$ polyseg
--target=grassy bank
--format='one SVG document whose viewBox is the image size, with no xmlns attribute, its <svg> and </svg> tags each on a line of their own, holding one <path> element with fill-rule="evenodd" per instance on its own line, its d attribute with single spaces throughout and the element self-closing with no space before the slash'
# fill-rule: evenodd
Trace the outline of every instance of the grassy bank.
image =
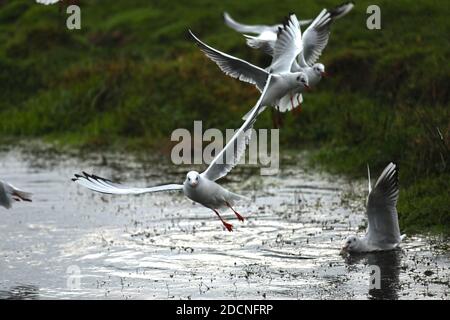
<svg viewBox="0 0 450 320">
<path fill-rule="evenodd" d="M 203 127 L 234 128 L 241 122 L 236 122 L 258 98 L 255 88 L 226 77 L 196 49 L 186 36 L 186 30 L 190 28 L 210 44 L 259 65 L 266 65 L 269 61 L 264 55 L 245 47 L 242 37 L 222 24 L 221 13 L 226 9 L 237 19 L 251 23 L 276 23 L 293 10 L 301 17 L 313 17 L 321 8 L 336 5 L 340 1 L 289 1 L 277 2 L 264 0 L 216 2 L 212 1 L 177 2 L 140 0 L 107 2 L 101 1 L 80 1 L 82 12 L 82 30 L 70 31 L 65 28 L 65 13 L 56 6 L 37 5 L 28 0 L 0 1 L 0 134 L 3 140 L 38 138 L 66 145 L 91 148 L 109 148 L 117 146 L 157 148 L 165 152 L 169 147 L 170 133 L 177 128 L 192 128 L 194 120 L 204 120 Z M 333 171 L 364 177 L 367 162 L 376 173 L 390 161 L 396 161 L 400 167 L 401 191 L 399 209 L 402 229 L 408 232 L 431 231 L 450 233 L 449 112 L 449 64 L 450 45 L 447 39 L 450 29 L 448 5 L 442 1 L 400 1 L 378 1 L 382 14 L 382 31 L 369 31 L 365 26 L 367 16 L 365 12 L 371 1 L 357 1 L 354 12 L 334 25 L 330 42 L 321 59 L 332 78 L 323 80 L 314 92 L 305 96 L 304 110 L 301 115 L 283 115 L 284 124 L 280 134 L 282 146 L 301 149 L 309 148 L 314 150 L 311 162 Z M 258 127 L 272 127 L 271 111 L 266 111 L 257 123 Z"/>
</svg>

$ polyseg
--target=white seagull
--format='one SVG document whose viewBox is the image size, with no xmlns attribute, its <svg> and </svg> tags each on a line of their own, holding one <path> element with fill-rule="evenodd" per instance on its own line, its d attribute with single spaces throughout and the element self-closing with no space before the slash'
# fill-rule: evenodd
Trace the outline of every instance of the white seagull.
<svg viewBox="0 0 450 320">
<path fill-rule="evenodd" d="M 12 206 L 13 200 L 16 201 L 26 201 L 31 202 L 32 193 L 26 192 L 17 188 L 10 184 L 6 182 L 0 180 L 0 206 L 2 206 L 6 208 L 6 209 L 10 209 Z"/>
<path fill-rule="evenodd" d="M 291 13 L 283 28 L 279 30 L 278 37 L 274 45 L 272 64 L 268 68 L 263 69 L 246 61 L 232 56 L 215 49 L 204 43 L 199 39 L 189 30 L 191 36 L 198 46 L 205 54 L 209 58 L 216 63 L 221 70 L 226 74 L 232 77 L 248 83 L 254 84 L 261 92 L 265 84 L 267 78 L 271 73 L 272 77 L 271 84 L 262 102 L 263 108 L 259 109 L 261 113 L 267 105 L 278 107 L 279 111 L 283 112 L 291 110 L 296 107 L 302 102 L 302 98 L 301 94 L 304 90 L 309 88 L 308 77 L 304 72 L 291 72 L 291 67 L 298 54 L 302 51 L 301 34 L 297 17 Z M 245 120 L 249 114 L 244 116 Z"/>
<path fill-rule="evenodd" d="M 224 13 L 225 22 L 228 26 L 244 35 L 247 39 L 247 45 L 253 48 L 261 50 L 272 55 L 275 43 L 277 39 L 278 30 L 283 25 L 271 26 L 258 26 L 258 28 L 251 28 L 251 26 L 246 26 L 246 28 L 236 28 L 234 24 L 241 25 L 230 18 L 229 13 Z M 308 20 L 313 21 L 309 27 L 306 30 L 310 30 L 311 34 L 311 42 L 317 36 L 313 34 L 313 29 L 317 29 L 317 21 L 322 15 L 331 19 L 328 22 L 328 27 L 334 21 L 344 16 L 352 10 L 354 6 L 354 2 L 346 2 L 332 9 L 328 10 L 324 8 L 314 20 Z M 246 33 L 258 34 L 256 36 L 251 36 Z M 300 23 L 298 24 L 302 25 L 306 23 Z M 314 43 L 310 43 L 309 45 L 314 45 Z M 307 31 L 305 32 L 304 38 L 306 35 Z"/>
<path fill-rule="evenodd" d="M 367 200 L 366 211 L 368 218 L 368 225 L 366 233 L 364 237 L 349 236 L 342 247 L 341 254 L 348 252 L 369 252 L 395 249 L 398 246 L 405 236 L 400 234 L 400 231 L 396 206 L 399 194 L 398 179 L 398 170 L 395 164 L 389 163 L 381 174 L 372 190 L 370 179 L 370 172 L 368 167 L 369 185 L 369 194 Z"/>
<path fill-rule="evenodd" d="M 291 71 L 296 72 L 302 71 L 307 74 L 310 86 L 313 87 L 317 85 L 322 77 L 326 75 L 325 66 L 321 63 L 316 63 L 327 44 L 329 39 L 331 24 L 336 20 L 344 16 L 352 10 L 354 6 L 354 2 L 347 2 L 329 10 L 323 9 L 304 32 L 301 40 L 303 49 L 301 53 L 293 63 Z M 277 29 L 274 29 L 274 26 L 259 26 L 259 28 L 236 28 L 240 24 L 236 22 L 226 13 L 224 13 L 225 23 L 236 31 L 243 33 L 247 40 L 247 45 L 253 48 L 259 49 L 273 57 L 275 45 L 277 38 Z M 251 36 L 244 33 L 250 33 L 259 34 L 256 36 Z"/>
<path fill-rule="evenodd" d="M 233 226 L 222 218 L 218 210 L 222 208 L 230 208 L 241 222 L 245 219 L 232 207 L 237 200 L 249 200 L 244 197 L 227 190 L 219 185 L 215 181 L 225 176 L 239 161 L 243 154 L 245 154 L 246 147 L 251 137 L 251 129 L 255 121 L 261 107 L 266 94 L 273 81 L 271 76 L 269 76 L 263 90 L 261 96 L 247 119 L 224 148 L 213 160 L 205 171 L 201 173 L 195 171 L 191 171 L 187 173 L 186 179 L 183 184 L 171 184 L 159 186 L 143 188 L 126 187 L 103 178 L 83 172 L 83 175 L 77 174 L 72 180 L 77 183 L 94 191 L 102 193 L 124 195 L 149 193 L 163 191 L 178 190 L 182 190 L 185 196 L 194 201 L 214 211 L 225 227 L 228 231 L 232 231 Z"/>
</svg>

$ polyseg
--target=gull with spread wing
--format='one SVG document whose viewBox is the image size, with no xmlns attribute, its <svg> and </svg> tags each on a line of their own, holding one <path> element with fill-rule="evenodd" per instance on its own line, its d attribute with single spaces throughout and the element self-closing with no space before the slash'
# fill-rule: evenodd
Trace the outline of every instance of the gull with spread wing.
<svg viewBox="0 0 450 320">
<path fill-rule="evenodd" d="M 276 29 L 271 26 L 260 26 L 260 29 L 264 32 L 258 32 L 258 29 L 246 28 L 235 28 L 233 23 L 230 23 L 230 17 L 228 13 L 224 13 L 225 22 L 228 26 L 244 35 L 247 39 L 247 45 L 253 48 L 262 50 L 264 52 L 271 55 L 273 54 L 274 45 L 277 39 L 278 28 Z M 318 33 L 317 29 L 325 27 L 329 30 L 331 23 L 347 14 L 354 8 L 354 2 L 346 2 L 332 9 L 323 9 L 315 19 L 308 21 L 313 21 L 305 31 L 309 29 L 311 33 L 310 37 L 311 37 L 309 44 L 305 43 L 305 46 L 314 46 L 314 39 L 318 34 L 314 35 L 314 32 Z M 317 25 L 318 20 L 324 17 L 329 18 L 328 25 Z M 256 36 L 251 36 L 247 33 L 259 34 Z M 231 21 L 236 23 L 232 18 Z M 300 23 L 299 25 L 304 25 Z"/>
<path fill-rule="evenodd" d="M 240 23 L 233 19 L 229 13 L 225 12 L 223 15 L 225 24 L 232 29 L 236 31 L 245 35 L 248 34 L 257 34 L 256 38 L 263 40 L 271 40 L 275 41 L 277 37 L 277 33 L 282 24 L 270 25 L 249 25 Z M 354 3 L 350 1 L 342 4 L 328 11 L 331 12 L 335 19 L 341 18 L 354 8 Z M 266 41 L 260 43 L 262 47 L 257 47 L 263 51 L 266 49 L 272 53 L 273 47 L 265 47 Z M 300 20 L 298 25 L 303 26 L 309 24 L 314 20 L 310 19 L 308 20 Z M 250 44 L 249 42 L 249 46 L 254 47 Z"/>
<path fill-rule="evenodd" d="M 232 77 L 248 83 L 254 84 L 261 92 L 269 74 L 272 75 L 272 81 L 262 102 L 263 108 L 259 109 L 261 113 L 266 106 L 273 106 L 278 108 L 282 112 L 291 110 L 299 105 L 302 100 L 301 92 L 309 88 L 307 75 L 303 72 L 291 72 L 291 67 L 297 57 L 302 50 L 301 33 L 297 17 L 293 14 L 291 14 L 282 28 L 280 28 L 277 39 L 274 46 L 272 63 L 268 68 L 264 69 L 254 65 L 246 61 L 232 56 L 215 49 L 201 41 L 189 30 L 190 34 L 197 45 L 205 54 L 209 58 L 216 63 L 221 70 L 226 74 Z M 243 117 L 248 118 L 249 113 Z"/>
<path fill-rule="evenodd" d="M 369 185 L 369 194 L 367 200 L 366 211 L 368 218 L 368 225 L 366 233 L 364 237 L 350 236 L 346 239 L 340 254 L 347 252 L 366 252 L 388 250 L 392 250 L 398 246 L 405 236 L 400 234 L 400 231 L 396 206 L 399 194 L 398 179 L 398 170 L 395 164 L 389 163 L 383 171 L 372 190 L 370 179 L 370 172 L 368 167 Z"/>
<path fill-rule="evenodd" d="M 32 201 L 31 196 L 32 198 L 32 194 L 28 192 L 26 192 L 15 187 L 11 184 L 0 180 L 0 206 L 2 206 L 6 208 L 6 209 L 10 209 L 12 206 L 13 201 L 26 201 L 30 202 Z"/>
<path fill-rule="evenodd" d="M 76 174 L 72 180 L 77 183 L 94 191 L 107 194 L 116 194 L 121 195 L 140 194 L 164 191 L 176 190 L 183 191 L 184 195 L 190 199 L 214 211 L 225 227 L 228 231 L 232 231 L 233 226 L 222 218 L 218 210 L 227 207 L 233 211 L 236 216 L 241 222 L 245 219 L 232 207 L 237 200 L 249 200 L 244 197 L 227 190 L 215 182 L 219 179 L 227 175 L 238 162 L 245 153 L 246 147 L 250 139 L 253 125 L 262 106 L 262 101 L 264 100 L 274 79 L 269 75 L 267 82 L 263 88 L 261 96 L 247 119 L 217 156 L 213 160 L 205 171 L 201 173 L 195 171 L 191 171 L 187 173 L 186 179 L 183 184 L 173 184 L 144 188 L 139 188 L 127 187 L 97 176 L 83 172 L 83 174 Z"/>
<path fill-rule="evenodd" d="M 309 85 L 312 87 L 316 86 L 325 74 L 326 76 L 325 67 L 322 63 L 316 63 L 328 43 L 331 24 L 336 20 L 344 16 L 352 10 L 355 5 L 351 2 L 347 2 L 329 10 L 323 9 L 307 28 L 303 34 L 301 40 L 303 49 L 298 56 L 293 62 L 291 72 L 297 72 L 301 71 L 305 72 L 308 77 Z M 260 26 L 241 28 L 236 26 L 243 26 L 232 19 L 228 13 L 224 13 L 225 23 L 236 31 L 243 33 L 247 40 L 247 45 L 253 48 L 259 49 L 273 57 L 277 38 L 277 32 L 274 26 Z M 256 36 L 251 36 L 244 33 L 250 33 L 259 34 Z"/>
</svg>

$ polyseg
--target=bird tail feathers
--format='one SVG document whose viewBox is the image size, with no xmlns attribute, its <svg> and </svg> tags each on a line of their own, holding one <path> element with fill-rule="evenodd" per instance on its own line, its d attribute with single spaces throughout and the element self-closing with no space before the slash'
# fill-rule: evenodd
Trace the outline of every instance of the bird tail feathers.
<svg viewBox="0 0 450 320">
<path fill-rule="evenodd" d="M 229 195 L 233 203 L 237 201 L 250 201 L 250 198 L 240 195 L 236 194 L 237 193 L 230 192 Z"/>
</svg>

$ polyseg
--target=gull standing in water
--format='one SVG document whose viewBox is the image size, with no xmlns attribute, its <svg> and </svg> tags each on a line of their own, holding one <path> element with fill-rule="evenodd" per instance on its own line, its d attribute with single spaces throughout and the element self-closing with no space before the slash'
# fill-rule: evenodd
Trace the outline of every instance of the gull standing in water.
<svg viewBox="0 0 450 320">
<path fill-rule="evenodd" d="M 222 218 L 218 210 L 227 207 L 233 211 L 236 216 L 241 222 L 245 219 L 232 207 L 237 200 L 249 200 L 244 197 L 227 190 L 215 182 L 217 180 L 225 176 L 240 160 L 251 137 L 251 129 L 262 106 L 262 102 L 267 94 L 268 88 L 272 85 L 273 79 L 271 75 L 269 75 L 260 98 L 244 123 L 222 150 L 213 160 L 205 171 L 201 173 L 194 171 L 189 171 L 183 184 L 171 184 L 145 188 L 127 187 L 97 176 L 83 172 L 83 174 L 76 174 L 72 180 L 77 183 L 94 191 L 107 194 L 116 194 L 121 195 L 140 194 L 164 191 L 176 190 L 183 191 L 184 195 L 190 199 L 214 211 L 225 227 L 228 231 L 232 231 L 233 226 Z"/>
<path fill-rule="evenodd" d="M 31 196 L 32 198 L 32 194 L 19 189 L 8 183 L 0 180 L 0 206 L 2 206 L 6 208 L 6 209 L 10 209 L 12 206 L 13 200 L 16 201 L 26 201 L 30 202 L 32 201 Z"/>
<path fill-rule="evenodd" d="M 400 234 L 397 211 L 396 206 L 399 194 L 398 179 L 398 170 L 395 164 L 389 163 L 381 174 L 372 190 L 370 179 L 370 172 L 368 167 L 369 183 L 369 194 L 367 200 L 366 211 L 368 218 L 368 225 L 365 237 L 349 236 L 346 240 L 340 254 L 347 252 L 366 252 L 388 250 L 392 250 L 398 246 L 405 236 Z"/>
<path fill-rule="evenodd" d="M 263 107 L 259 110 L 262 112 L 266 106 L 271 106 L 278 107 L 279 111 L 283 112 L 291 110 L 301 103 L 301 92 L 309 88 L 308 79 L 307 75 L 303 72 L 291 72 L 291 67 L 298 55 L 302 50 L 301 33 L 297 17 L 293 14 L 291 14 L 283 27 L 279 29 L 278 37 L 274 45 L 272 64 L 267 69 L 263 69 L 246 61 L 232 56 L 215 49 L 199 40 L 189 29 L 189 31 L 193 39 L 206 56 L 216 63 L 221 70 L 226 74 L 232 77 L 255 85 L 261 92 L 265 84 L 268 76 L 272 74 L 272 79 L 271 84 L 262 102 Z M 250 113 L 244 116 L 245 120 Z"/>
</svg>

